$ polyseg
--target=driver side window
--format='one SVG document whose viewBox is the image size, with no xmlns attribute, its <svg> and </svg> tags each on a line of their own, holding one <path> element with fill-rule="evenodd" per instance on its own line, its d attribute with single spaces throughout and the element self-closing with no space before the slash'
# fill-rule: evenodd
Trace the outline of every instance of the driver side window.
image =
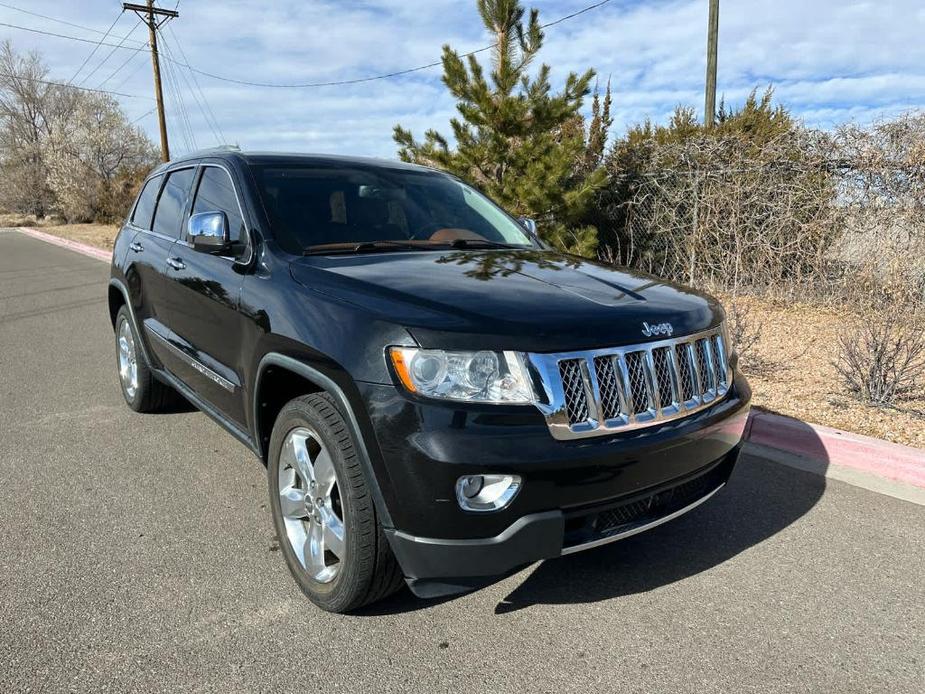
<svg viewBox="0 0 925 694">
<path fill-rule="evenodd" d="M 228 219 L 231 242 L 242 242 L 246 237 L 244 231 L 244 223 L 235 193 L 233 182 L 225 170 L 214 166 L 206 166 L 203 170 L 192 209 L 192 214 L 223 211 Z"/>
</svg>

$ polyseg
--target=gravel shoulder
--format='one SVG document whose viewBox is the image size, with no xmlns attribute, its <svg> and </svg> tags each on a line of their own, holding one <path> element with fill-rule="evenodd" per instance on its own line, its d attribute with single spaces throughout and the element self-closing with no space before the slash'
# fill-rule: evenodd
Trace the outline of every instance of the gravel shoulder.
<svg viewBox="0 0 925 694">
<path fill-rule="evenodd" d="M 914 447 L 925 448 L 925 393 L 898 403 L 896 407 L 873 407 L 865 405 L 842 392 L 833 360 L 839 335 L 851 329 L 856 317 L 850 313 L 801 303 L 785 303 L 750 297 L 739 297 L 739 301 L 748 308 L 750 321 L 756 326 L 760 324 L 760 336 L 752 354 L 743 360 L 743 367 L 753 387 L 753 405 L 807 422 L 849 431 Z"/>
</svg>

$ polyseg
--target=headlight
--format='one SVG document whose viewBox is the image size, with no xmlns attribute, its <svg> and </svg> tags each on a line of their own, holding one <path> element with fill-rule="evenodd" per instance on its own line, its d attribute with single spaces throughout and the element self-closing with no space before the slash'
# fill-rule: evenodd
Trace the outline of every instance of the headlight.
<svg viewBox="0 0 925 694">
<path fill-rule="evenodd" d="M 390 352 L 391 360 L 402 384 L 408 391 L 427 397 L 458 401 L 504 404 L 529 404 L 535 400 L 521 357 L 516 352 L 459 352 L 400 347 L 391 347 Z"/>
</svg>

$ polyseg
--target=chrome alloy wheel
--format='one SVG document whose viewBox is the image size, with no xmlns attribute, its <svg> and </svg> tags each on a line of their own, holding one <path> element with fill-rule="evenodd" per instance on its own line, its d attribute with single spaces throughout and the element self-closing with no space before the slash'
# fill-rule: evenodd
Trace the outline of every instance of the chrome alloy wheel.
<svg viewBox="0 0 925 694">
<path fill-rule="evenodd" d="M 341 498 L 333 462 L 319 435 L 309 428 L 300 427 L 292 430 L 286 435 L 279 458 L 278 486 L 280 505 L 288 541 L 303 568 L 315 580 L 321 583 L 329 583 L 335 579 L 345 556 L 346 536 Z"/>
<path fill-rule="evenodd" d="M 119 325 L 118 348 L 119 376 L 124 390 L 129 400 L 133 399 L 137 391 L 139 383 L 136 347 L 132 330 L 128 321 L 123 319 Z"/>
</svg>

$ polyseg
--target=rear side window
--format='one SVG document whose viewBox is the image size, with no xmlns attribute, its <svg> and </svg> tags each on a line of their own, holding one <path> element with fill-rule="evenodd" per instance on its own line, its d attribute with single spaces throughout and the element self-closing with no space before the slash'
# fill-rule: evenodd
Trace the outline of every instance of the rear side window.
<svg viewBox="0 0 925 694">
<path fill-rule="evenodd" d="M 170 237 L 179 238 L 181 230 L 181 217 L 190 191 L 195 169 L 189 168 L 175 171 L 170 173 L 159 199 L 154 217 L 153 231 Z"/>
<path fill-rule="evenodd" d="M 209 166 L 204 168 L 193 206 L 192 214 L 221 211 L 226 214 L 229 225 L 231 242 L 240 241 L 245 238 L 243 230 L 244 225 L 232 181 L 226 171 L 217 167 Z"/>
<path fill-rule="evenodd" d="M 161 183 L 162 177 L 159 175 L 148 180 L 145 184 L 140 194 L 131 219 L 132 223 L 138 227 L 148 230 L 151 229 L 151 224 L 156 202 L 157 193 Z"/>
</svg>

